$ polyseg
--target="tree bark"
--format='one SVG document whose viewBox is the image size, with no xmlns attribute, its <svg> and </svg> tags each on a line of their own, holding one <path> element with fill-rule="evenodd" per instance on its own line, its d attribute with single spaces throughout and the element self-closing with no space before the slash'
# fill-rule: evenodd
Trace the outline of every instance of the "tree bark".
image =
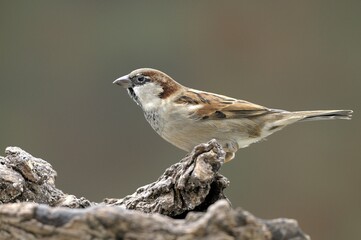
<svg viewBox="0 0 361 240">
<path fill-rule="evenodd" d="M 121 199 L 106 199 L 100 203 L 91 202 L 83 197 L 79 198 L 73 195 L 66 194 L 55 187 L 56 172 L 48 162 L 33 156 L 17 147 L 8 147 L 5 152 L 6 156 L 0 158 L 0 225 L 0 239 L 163 239 L 225 239 L 264 240 L 291 239 L 295 240 L 310 239 L 302 231 L 295 220 L 287 219 L 262 220 L 239 208 L 233 210 L 223 191 L 229 185 L 229 181 L 218 172 L 224 161 L 225 153 L 221 147 L 214 139 L 209 142 L 197 146 L 184 159 L 168 168 L 156 182 L 141 187 L 134 193 Z"/>
</svg>

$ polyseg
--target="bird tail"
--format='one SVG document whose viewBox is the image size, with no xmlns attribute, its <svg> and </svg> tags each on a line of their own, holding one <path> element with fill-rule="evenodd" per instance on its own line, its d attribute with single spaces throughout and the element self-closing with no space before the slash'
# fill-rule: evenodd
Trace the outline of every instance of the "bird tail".
<svg viewBox="0 0 361 240">
<path fill-rule="evenodd" d="M 301 111 L 291 112 L 280 110 L 272 109 L 275 113 L 275 114 L 278 119 L 279 120 L 271 121 L 268 127 L 271 132 L 274 132 L 279 130 L 286 126 L 297 122 L 321 120 L 344 119 L 350 120 L 352 116 L 353 110 L 327 110 L 305 111 Z"/>
<path fill-rule="evenodd" d="M 350 120 L 352 116 L 353 111 L 351 110 L 317 110 L 315 111 L 305 111 L 293 112 L 293 114 L 300 117 L 299 121 L 307 121 L 324 120 L 343 119 Z"/>
</svg>

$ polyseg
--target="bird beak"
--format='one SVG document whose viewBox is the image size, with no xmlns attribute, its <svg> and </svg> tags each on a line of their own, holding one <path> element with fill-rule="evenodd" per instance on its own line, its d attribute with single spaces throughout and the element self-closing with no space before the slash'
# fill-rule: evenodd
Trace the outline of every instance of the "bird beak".
<svg viewBox="0 0 361 240">
<path fill-rule="evenodd" d="M 129 77 L 129 75 L 124 75 L 126 76 L 123 76 L 119 78 L 114 81 L 113 80 L 113 84 L 116 84 L 121 86 L 125 88 L 130 88 L 132 85 L 132 83 Z"/>
</svg>

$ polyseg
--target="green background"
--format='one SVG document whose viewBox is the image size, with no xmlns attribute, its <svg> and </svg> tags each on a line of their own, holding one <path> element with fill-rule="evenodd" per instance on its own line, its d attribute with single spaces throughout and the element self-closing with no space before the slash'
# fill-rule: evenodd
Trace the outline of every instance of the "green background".
<svg viewBox="0 0 361 240">
<path fill-rule="evenodd" d="M 233 161 L 223 166 L 221 172 L 232 182 L 226 192 L 234 206 L 240 206 L 263 218 L 287 217 L 297 219 L 303 229 L 315 239 L 337 240 L 358 238 L 361 224 L 361 147 L 360 143 L 361 31 L 361 1 L 111 1 L 2 1 L 0 5 L 0 149 L 13 145 L 18 146 L 50 162 L 58 172 L 57 186 L 66 192 L 98 201 L 106 197 L 120 198 L 135 191 L 138 187 L 154 181 L 167 167 L 181 159 L 186 153 L 174 147 L 160 138 L 145 121 L 141 111 L 120 87 L 111 84 L 114 79 L 140 67 L 153 67 L 166 72 L 184 85 L 247 100 L 270 107 L 291 110 L 352 109 L 356 112 L 352 121 L 307 122 L 289 127 L 265 141 L 239 151 Z"/>
</svg>

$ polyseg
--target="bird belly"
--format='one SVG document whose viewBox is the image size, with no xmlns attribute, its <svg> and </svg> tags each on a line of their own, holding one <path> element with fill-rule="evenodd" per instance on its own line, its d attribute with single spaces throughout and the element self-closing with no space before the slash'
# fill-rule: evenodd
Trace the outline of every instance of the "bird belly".
<svg viewBox="0 0 361 240">
<path fill-rule="evenodd" d="M 160 134 L 164 139 L 181 149 L 186 151 L 190 151 L 197 145 L 201 143 L 207 142 L 212 139 L 216 139 L 226 151 L 235 152 L 240 148 L 244 148 L 251 144 L 260 140 L 261 138 L 257 136 L 253 136 L 249 134 L 249 129 L 241 124 L 239 120 L 219 121 L 216 120 L 212 121 L 196 121 L 189 119 L 182 119 L 184 120 L 172 121 L 168 121 L 165 125 L 163 130 Z"/>
</svg>

